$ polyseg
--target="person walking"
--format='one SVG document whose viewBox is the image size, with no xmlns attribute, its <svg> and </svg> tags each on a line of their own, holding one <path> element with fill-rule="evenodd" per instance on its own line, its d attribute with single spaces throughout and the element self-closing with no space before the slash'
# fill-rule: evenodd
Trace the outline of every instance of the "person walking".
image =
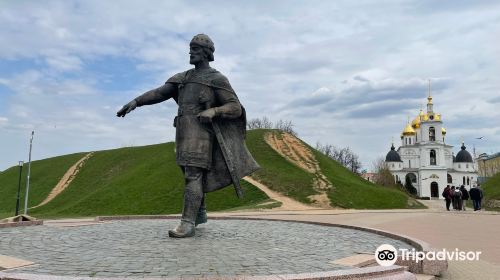
<svg viewBox="0 0 500 280">
<path fill-rule="evenodd" d="M 450 191 L 451 202 L 453 209 L 456 210 L 457 208 L 457 203 L 456 199 L 454 195 L 455 191 L 455 186 L 451 186 L 450 190 L 449 193 Z"/>
<path fill-rule="evenodd" d="M 463 184 L 460 188 L 460 190 L 462 194 L 462 210 L 465 211 L 466 209 L 466 205 L 465 207 L 466 202 L 469 198 L 469 193 Z"/>
<path fill-rule="evenodd" d="M 452 190 L 453 203 L 454 209 L 460 211 L 462 208 L 462 193 L 458 187 L 452 187 L 453 191 Z"/>
<path fill-rule="evenodd" d="M 448 184 L 443 191 L 442 194 L 446 202 L 446 207 L 447 211 L 450 211 L 450 207 L 451 201 L 450 187 Z"/>
<path fill-rule="evenodd" d="M 482 200 L 484 196 L 483 195 L 483 191 L 480 185 L 478 183 L 479 194 L 480 192 L 479 206 L 478 204 L 479 208 L 478 210 L 481 210 Z"/>
<path fill-rule="evenodd" d="M 477 211 L 481 209 L 482 190 L 477 186 L 475 185 L 471 188 L 470 193 L 470 197 L 473 203 L 474 212 L 475 211 Z"/>
</svg>

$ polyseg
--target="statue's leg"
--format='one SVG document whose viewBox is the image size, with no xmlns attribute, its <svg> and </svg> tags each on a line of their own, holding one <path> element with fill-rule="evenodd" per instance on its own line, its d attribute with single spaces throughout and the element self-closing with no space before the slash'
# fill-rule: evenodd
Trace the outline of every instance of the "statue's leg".
<svg viewBox="0 0 500 280">
<path fill-rule="evenodd" d="M 186 166 L 185 169 L 185 182 L 184 203 L 181 221 L 180 225 L 173 230 L 169 230 L 169 236 L 177 238 L 190 237 L 195 235 L 195 222 L 203 197 L 203 181 L 204 169 L 197 167 Z"/>
<path fill-rule="evenodd" d="M 204 192 L 200 207 L 198 211 L 195 223 L 195 227 L 196 226 L 200 224 L 206 223 L 208 218 L 207 216 L 206 203 L 205 201 L 206 195 Z"/>
</svg>

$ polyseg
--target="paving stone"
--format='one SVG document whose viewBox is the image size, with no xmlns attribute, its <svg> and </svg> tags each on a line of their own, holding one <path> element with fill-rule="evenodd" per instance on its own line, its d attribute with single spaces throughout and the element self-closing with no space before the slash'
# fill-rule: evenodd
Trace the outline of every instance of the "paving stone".
<svg viewBox="0 0 500 280">
<path fill-rule="evenodd" d="M 272 221 L 230 220 L 213 220 L 198 229 L 195 237 L 190 239 L 172 239 L 167 236 L 167 230 L 176 226 L 177 220 L 139 220 L 117 221 L 87 225 L 83 227 L 61 227 L 47 226 L 8 228 L 0 230 L 0 250 L 3 254 L 33 261 L 37 266 L 16 269 L 11 272 L 20 273 L 104 277 L 144 277 L 161 276 L 176 277 L 180 276 L 197 277 L 204 275 L 257 275 L 307 273 L 349 268 L 349 266 L 331 265 L 330 261 L 354 255 L 358 252 L 373 252 L 380 244 L 390 244 L 398 248 L 412 249 L 408 244 L 376 234 L 350 229 L 307 224 Z"/>
</svg>

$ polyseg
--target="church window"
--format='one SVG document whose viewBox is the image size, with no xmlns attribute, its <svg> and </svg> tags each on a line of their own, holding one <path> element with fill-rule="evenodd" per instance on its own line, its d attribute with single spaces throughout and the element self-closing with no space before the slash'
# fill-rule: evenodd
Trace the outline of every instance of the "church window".
<svg viewBox="0 0 500 280">
<path fill-rule="evenodd" d="M 461 165 L 459 163 L 458 166 L 459 170 L 461 167 Z"/>
<path fill-rule="evenodd" d="M 434 127 L 430 127 L 429 130 L 429 141 L 435 141 L 435 129 Z"/>
<path fill-rule="evenodd" d="M 451 184 L 452 182 L 452 176 L 449 174 L 447 174 L 447 183 Z"/>
<path fill-rule="evenodd" d="M 469 165 L 467 163 L 466 166 L 467 170 L 469 167 Z"/>
<path fill-rule="evenodd" d="M 411 160 L 408 161 L 409 165 L 409 168 L 411 168 Z"/>
<path fill-rule="evenodd" d="M 436 165 L 436 154 L 435 150 L 431 150 L 430 153 L 430 165 Z"/>
<path fill-rule="evenodd" d="M 392 168 L 394 168 L 394 164 L 392 164 Z"/>
<path fill-rule="evenodd" d="M 466 180 L 464 175 L 463 178 L 463 184 L 464 186 L 466 181 L 464 180 Z"/>
<path fill-rule="evenodd" d="M 467 185 L 470 185 L 470 180 L 468 176 L 467 179 Z"/>
</svg>

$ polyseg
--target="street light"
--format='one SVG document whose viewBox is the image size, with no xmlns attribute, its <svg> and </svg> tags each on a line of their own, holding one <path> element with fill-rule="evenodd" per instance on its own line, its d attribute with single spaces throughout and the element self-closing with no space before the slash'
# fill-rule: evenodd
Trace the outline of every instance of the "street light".
<svg viewBox="0 0 500 280">
<path fill-rule="evenodd" d="M 33 143 L 34 131 L 32 131 L 30 140 L 29 159 L 27 177 L 26 187 L 24 211 L 24 215 L 27 215 L 28 207 L 28 199 L 30 183 L 30 178 L 31 162 L 32 144 Z"/>
<path fill-rule="evenodd" d="M 18 216 L 19 212 L 20 194 L 21 186 L 22 170 L 24 162 L 23 161 L 19 161 L 19 176 L 18 189 L 17 193 L 16 208 L 15 216 Z"/>
</svg>

